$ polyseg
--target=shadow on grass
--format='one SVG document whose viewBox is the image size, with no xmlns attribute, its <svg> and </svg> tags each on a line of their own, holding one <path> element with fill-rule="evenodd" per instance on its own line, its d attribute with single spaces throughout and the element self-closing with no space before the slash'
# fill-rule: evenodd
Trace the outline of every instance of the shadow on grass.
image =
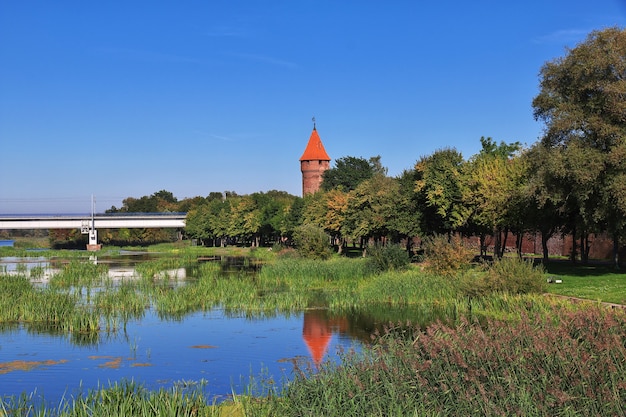
<svg viewBox="0 0 626 417">
<path fill-rule="evenodd" d="M 608 262 L 591 261 L 587 264 L 578 263 L 573 264 L 568 260 L 551 260 L 544 266 L 546 271 L 548 274 L 569 276 L 582 277 L 592 277 L 603 276 L 607 277 L 613 275 L 626 275 L 626 270 L 622 269 L 616 269 L 612 263 Z"/>
</svg>

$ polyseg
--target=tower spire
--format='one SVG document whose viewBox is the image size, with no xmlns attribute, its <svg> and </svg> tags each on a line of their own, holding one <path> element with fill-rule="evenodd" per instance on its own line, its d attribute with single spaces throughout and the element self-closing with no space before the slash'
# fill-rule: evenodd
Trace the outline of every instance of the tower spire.
<svg viewBox="0 0 626 417">
<path fill-rule="evenodd" d="M 313 130 L 316 130 L 316 121 L 315 117 L 312 117 L 313 125 Z"/>
</svg>

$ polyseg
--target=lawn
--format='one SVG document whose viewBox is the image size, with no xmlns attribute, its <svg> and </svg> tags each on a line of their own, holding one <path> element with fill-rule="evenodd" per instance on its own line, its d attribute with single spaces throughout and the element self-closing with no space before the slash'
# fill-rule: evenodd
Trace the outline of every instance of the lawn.
<svg viewBox="0 0 626 417">
<path fill-rule="evenodd" d="M 606 264 L 594 263 L 587 265 L 578 264 L 574 265 L 569 262 L 552 261 L 547 265 L 546 271 L 553 280 L 562 280 L 562 283 L 558 283 L 549 284 L 547 291 L 553 294 L 575 297 L 604 302 L 622 304 L 626 305 L 626 269 L 617 270 L 611 265 Z"/>
</svg>

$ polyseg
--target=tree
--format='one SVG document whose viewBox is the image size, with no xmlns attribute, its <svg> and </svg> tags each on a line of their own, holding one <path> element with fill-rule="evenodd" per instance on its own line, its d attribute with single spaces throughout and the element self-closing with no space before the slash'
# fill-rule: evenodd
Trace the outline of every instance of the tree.
<svg viewBox="0 0 626 417">
<path fill-rule="evenodd" d="M 258 247 L 260 243 L 261 212 L 253 197 L 247 195 L 233 198 L 234 202 L 231 201 L 230 219 L 228 225 L 229 236 L 241 238 L 245 242 L 250 240 L 253 247 Z"/>
<path fill-rule="evenodd" d="M 399 184 L 395 179 L 379 174 L 363 182 L 354 190 L 349 193 L 345 213 L 345 221 L 342 230 L 344 235 L 365 244 L 371 238 L 378 242 L 389 233 L 390 220 L 397 209 L 393 204 L 394 202 L 392 196 L 397 195 L 399 191 Z"/>
<path fill-rule="evenodd" d="M 294 197 L 292 204 L 286 207 L 286 211 L 283 223 L 281 225 L 281 234 L 284 238 L 289 239 L 293 239 L 293 234 L 298 226 L 302 224 L 302 220 L 304 207 L 304 199 L 301 197 Z"/>
<path fill-rule="evenodd" d="M 415 191 L 415 185 L 418 178 L 416 170 L 403 170 L 400 176 L 395 179 L 398 184 L 397 193 L 391 194 L 391 204 L 395 208 L 389 221 L 389 228 L 397 242 L 404 238 L 406 241 L 406 247 L 407 251 L 411 251 L 412 242 L 412 238 L 421 234 L 422 230 L 420 226 L 422 223 L 422 213 L 419 202 L 419 195 Z"/>
<path fill-rule="evenodd" d="M 376 174 L 386 174 L 386 169 L 382 166 L 380 160 L 380 156 L 371 157 L 368 161 L 362 158 L 347 156 L 342 158 L 337 159 L 333 168 L 326 170 L 323 174 L 323 180 L 321 185 L 321 189 L 327 191 L 338 188 L 346 192 L 353 190 L 363 181 L 373 177 Z"/>
<path fill-rule="evenodd" d="M 553 164 L 558 163 L 551 155 L 548 149 L 539 142 L 521 155 L 526 160 L 527 172 L 523 193 L 527 202 L 525 210 L 525 215 L 532 232 L 540 232 L 543 258 L 544 264 L 549 260 L 548 240 L 565 224 L 565 201 L 560 189 L 560 181 L 552 174 L 556 171 Z"/>
<path fill-rule="evenodd" d="M 120 212 L 137 213 L 148 213 L 174 211 L 178 211 L 178 201 L 171 192 L 165 190 L 161 190 L 149 196 L 143 196 L 138 199 L 137 198 L 129 197 L 122 201 L 123 206 L 119 209 L 114 206 L 105 212 L 112 213 Z"/>
<path fill-rule="evenodd" d="M 324 225 L 325 231 L 330 234 L 333 243 L 337 245 L 338 253 L 342 253 L 345 242 L 342 232 L 342 227 L 345 221 L 345 215 L 348 205 L 348 194 L 338 189 L 334 189 L 325 194 L 326 208 L 326 213 Z"/>
<path fill-rule="evenodd" d="M 466 184 L 463 188 L 465 205 L 472 212 L 468 219 L 472 232 L 480 236 L 481 248 L 481 255 L 485 254 L 485 236 L 492 233 L 495 237 L 494 256 L 502 256 L 507 235 L 509 230 L 514 230 L 520 237 L 524 234 L 521 220 L 523 216 L 515 210 L 518 206 L 520 195 L 521 184 L 524 173 L 522 162 L 515 154 L 520 151 L 521 146 L 519 142 L 508 144 L 502 142 L 498 145 L 490 138 L 481 138 L 482 149 L 465 164 L 463 177 Z M 504 231 L 504 239 L 501 237 Z"/>
<path fill-rule="evenodd" d="M 261 236 L 261 244 L 265 243 L 265 239 L 272 241 L 277 241 L 280 237 L 283 224 L 287 221 L 286 217 L 288 213 L 288 207 L 292 204 L 295 197 L 283 191 L 272 190 L 265 193 L 261 192 L 250 194 L 260 211 L 260 220 L 261 224 L 259 232 Z"/>
<path fill-rule="evenodd" d="M 624 164 L 626 133 L 626 31 L 614 27 L 605 30 L 592 32 L 583 43 L 568 51 L 566 55 L 545 64 L 541 70 L 540 92 L 533 101 L 535 119 L 545 122 L 546 128 L 542 143 L 550 152 L 567 154 L 571 157 L 576 157 L 577 166 L 568 171 L 568 179 L 563 186 L 579 194 L 577 203 L 580 214 L 613 235 L 615 263 L 618 267 L 619 238 L 626 227 L 626 188 L 623 184 L 626 177 L 626 168 Z M 581 171 L 595 178 L 594 182 L 581 190 L 575 185 Z"/>
<path fill-rule="evenodd" d="M 422 219 L 422 231 L 432 234 L 439 233 L 445 233 L 450 234 L 465 224 L 470 213 L 469 209 L 464 205 L 463 198 L 463 168 L 464 160 L 461 154 L 455 149 L 447 148 L 436 151 L 430 156 L 420 158 L 415 167 L 416 174 L 415 191 L 419 196 L 423 214 Z"/>
</svg>

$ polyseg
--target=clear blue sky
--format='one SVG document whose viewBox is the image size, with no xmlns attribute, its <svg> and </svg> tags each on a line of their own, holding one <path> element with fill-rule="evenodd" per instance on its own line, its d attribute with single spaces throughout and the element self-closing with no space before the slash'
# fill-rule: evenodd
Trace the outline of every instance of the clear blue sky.
<svg viewBox="0 0 626 417">
<path fill-rule="evenodd" d="M 180 199 L 227 190 L 243 194 L 275 189 L 301 195 L 300 157 L 309 138 L 315 116 L 319 133 L 330 158 L 380 156 L 392 177 L 413 166 L 419 158 L 443 147 L 455 147 L 467 158 L 478 152 L 480 136 L 490 136 L 497 141 L 533 143 L 541 136 L 542 126 L 533 120 L 531 102 L 538 91 L 538 73 L 545 62 L 564 55 L 566 47 L 575 47 L 592 30 L 626 25 L 626 0 L 430 1 L 310 1 L 0 1 L 0 213 L 31 212 L 89 212 L 93 193 L 98 212 L 120 204 L 125 197 L 140 197 L 165 189 Z"/>
</svg>

